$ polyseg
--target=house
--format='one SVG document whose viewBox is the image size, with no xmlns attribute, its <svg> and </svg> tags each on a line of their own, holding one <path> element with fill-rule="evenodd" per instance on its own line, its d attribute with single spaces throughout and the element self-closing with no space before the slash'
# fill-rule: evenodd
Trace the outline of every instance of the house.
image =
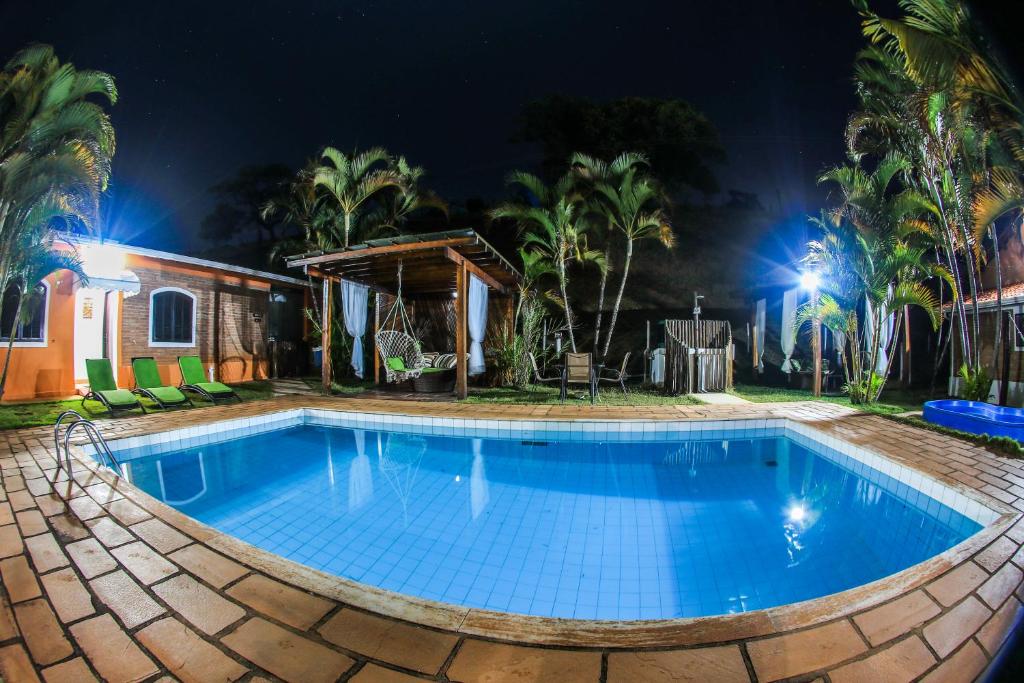
<svg viewBox="0 0 1024 683">
<path fill-rule="evenodd" d="M 998 266 L 995 259 L 990 259 L 982 269 L 977 300 L 979 331 L 978 341 L 982 367 L 987 368 L 993 381 L 988 398 L 989 402 L 1015 406 L 1024 406 L 1024 240 L 1015 223 L 1005 226 L 1001 233 Z M 944 365 L 948 364 L 948 391 L 951 396 L 958 396 L 960 387 L 959 369 L 964 361 L 958 333 L 954 327 L 950 354 L 943 357 Z M 964 308 L 969 326 L 973 327 L 974 301 L 964 286 Z M 1003 315 L 1000 321 L 996 283 L 1002 281 L 1002 302 Z M 948 303 L 943 307 L 946 311 L 946 335 L 950 333 L 950 320 L 957 318 L 950 314 L 951 307 Z M 996 327 L 1000 327 L 1001 349 L 996 350 Z"/>
<path fill-rule="evenodd" d="M 997 326 L 999 319 L 997 296 L 994 288 L 979 292 L 977 299 L 980 353 L 982 366 L 989 369 L 993 380 L 988 399 L 992 403 L 1004 402 L 1008 405 L 1019 406 L 1024 405 L 1024 282 L 1003 285 L 1002 298 L 1003 313 L 1001 334 L 1002 346 L 997 358 L 995 343 Z M 962 351 L 959 344 L 954 344 L 954 352 L 949 365 L 949 395 L 958 395 L 960 382 L 958 371 L 963 361 Z M 974 304 L 972 297 L 965 297 L 964 304 L 968 325 L 973 325 Z M 1006 384 L 1005 396 L 1001 397 L 1002 383 Z"/>
<path fill-rule="evenodd" d="M 292 366 L 305 357 L 302 348 L 304 320 L 302 311 L 308 286 L 304 280 L 218 262 L 124 244 L 75 236 L 66 238 L 57 248 L 77 249 L 87 277 L 86 281 L 67 270 L 54 273 L 39 284 L 40 294 L 28 315 L 17 325 L 4 401 L 64 397 L 77 393 L 87 384 L 85 362 L 87 358 L 110 357 L 120 386 L 133 387 L 132 357 L 149 356 L 156 358 L 162 377 L 167 384 L 179 384 L 178 355 L 199 355 L 211 377 L 228 383 L 269 377 L 272 361 L 281 361 L 284 349 L 292 349 Z M 0 359 L 6 357 L 10 331 L 14 322 L 14 306 L 4 304 L 2 314 Z M 8 302 L 16 294 L 5 291 Z"/>
</svg>

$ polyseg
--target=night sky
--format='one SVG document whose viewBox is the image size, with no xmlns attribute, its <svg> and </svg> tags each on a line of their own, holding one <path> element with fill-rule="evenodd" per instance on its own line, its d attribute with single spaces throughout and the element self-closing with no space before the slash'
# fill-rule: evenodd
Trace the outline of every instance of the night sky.
<svg viewBox="0 0 1024 683">
<path fill-rule="evenodd" d="M 823 197 L 813 181 L 819 170 L 843 160 L 842 127 L 855 102 L 850 80 L 852 58 L 863 44 L 855 11 L 845 0 L 606 1 L 575 2 L 552 0 L 429 2 L 41 2 L 4 0 L 0 12 L 0 53 L 4 59 L 29 41 L 47 42 L 80 68 L 99 68 L 115 75 L 122 99 L 111 110 L 118 137 L 113 184 L 105 205 L 108 237 L 145 245 L 187 251 L 205 246 L 194 235 L 214 200 L 207 189 L 243 165 L 279 161 L 297 165 L 327 143 L 346 150 L 380 144 L 428 169 L 425 183 L 453 203 L 475 196 L 491 199 L 503 196 L 503 175 L 515 168 L 528 168 L 539 159 L 538 149 L 510 141 L 523 103 L 556 92 L 602 99 L 630 95 L 685 98 L 706 113 L 717 126 L 730 159 L 717 169 L 723 188 L 757 192 L 763 204 L 791 213 L 815 212 Z"/>
</svg>

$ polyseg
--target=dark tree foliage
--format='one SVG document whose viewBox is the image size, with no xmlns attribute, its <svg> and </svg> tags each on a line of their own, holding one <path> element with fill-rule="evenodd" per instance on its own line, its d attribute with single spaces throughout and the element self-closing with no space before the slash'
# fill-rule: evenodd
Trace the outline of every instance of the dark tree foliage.
<svg viewBox="0 0 1024 683">
<path fill-rule="evenodd" d="M 233 177 L 214 186 L 210 190 L 218 199 L 218 203 L 202 221 L 200 235 L 204 239 L 215 242 L 226 242 L 238 237 L 255 233 L 257 240 L 275 242 L 280 236 L 279 231 L 283 226 L 280 218 L 274 216 L 262 217 L 260 209 L 269 201 L 287 190 L 288 184 L 294 177 L 294 170 L 283 164 L 278 163 L 243 167 Z"/>
<path fill-rule="evenodd" d="M 514 141 L 536 143 L 542 146 L 544 174 L 553 178 L 565 173 L 571 153 L 580 152 L 609 160 L 623 152 L 641 152 L 651 160 L 653 174 L 671 189 L 689 187 L 705 194 L 717 193 L 720 188 L 711 166 L 725 160 L 725 153 L 714 126 L 705 115 L 684 100 L 634 97 L 598 102 L 584 98 L 554 95 L 529 103 L 522 112 Z"/>
</svg>

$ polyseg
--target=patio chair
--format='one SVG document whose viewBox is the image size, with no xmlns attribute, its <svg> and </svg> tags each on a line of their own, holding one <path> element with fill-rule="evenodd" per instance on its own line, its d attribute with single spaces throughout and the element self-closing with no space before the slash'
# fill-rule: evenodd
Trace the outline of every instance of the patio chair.
<svg viewBox="0 0 1024 683">
<path fill-rule="evenodd" d="M 619 368 L 605 368 L 602 372 L 611 373 L 608 375 L 599 375 L 598 379 L 598 383 L 604 382 L 611 383 L 619 383 L 624 395 L 628 395 L 625 382 L 628 377 L 626 367 L 632 352 L 627 352 L 623 358 Z"/>
<path fill-rule="evenodd" d="M 562 378 L 561 375 L 546 377 L 542 376 L 536 359 L 533 353 L 529 353 L 529 356 L 533 372 L 534 382 L 541 385 L 549 383 L 561 382 Z"/>
<path fill-rule="evenodd" d="M 160 377 L 158 367 L 153 357 L 132 357 L 132 365 L 136 387 L 132 392 L 138 395 L 144 396 L 154 402 L 162 409 L 176 407 L 193 406 L 191 400 L 181 391 L 176 387 L 165 385 Z"/>
<path fill-rule="evenodd" d="M 596 378 L 591 353 L 566 353 L 562 381 L 562 402 L 566 398 L 569 385 L 576 384 L 583 384 L 587 385 L 592 405 L 595 401 L 596 391 Z"/>
<path fill-rule="evenodd" d="M 109 359 L 102 358 L 98 359 L 86 359 L 86 370 L 89 383 L 89 391 L 82 399 L 82 408 L 88 410 L 85 405 L 86 400 L 99 401 L 112 416 L 117 411 L 127 411 L 138 409 L 145 413 L 145 408 L 134 394 L 130 390 L 118 388 Z"/>
<path fill-rule="evenodd" d="M 182 377 L 182 383 L 180 389 L 193 392 L 214 403 L 234 399 L 241 402 L 241 398 L 231 388 L 224 384 L 216 381 L 212 382 L 208 381 L 205 375 L 201 360 L 198 356 L 178 356 L 178 362 Z"/>
</svg>

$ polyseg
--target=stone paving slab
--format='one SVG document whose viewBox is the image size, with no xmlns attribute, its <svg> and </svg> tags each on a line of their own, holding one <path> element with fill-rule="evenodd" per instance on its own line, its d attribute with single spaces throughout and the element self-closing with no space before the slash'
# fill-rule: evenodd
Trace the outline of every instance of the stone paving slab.
<svg viewBox="0 0 1024 683">
<path fill-rule="evenodd" d="M 763 681 L 783 679 L 971 681 L 982 674 L 1024 612 L 1024 461 L 1001 458 L 971 444 L 830 404 L 814 403 L 627 407 L 591 406 L 498 406 L 285 396 L 264 401 L 121 419 L 101 425 L 108 438 L 120 438 L 300 407 L 486 419 L 638 419 L 653 420 L 787 418 L 872 450 L 936 478 L 1004 512 L 996 523 L 956 548 L 883 582 L 799 605 L 725 617 L 617 624 L 500 615 L 422 601 L 324 575 L 224 536 L 166 506 L 83 458 L 75 461 L 73 479 L 57 467 L 50 428 L 0 431 L 0 677 L 5 681 L 349 681 L 375 683 L 423 681 L 590 681 L 600 683 L 643 681 Z"/>
</svg>

